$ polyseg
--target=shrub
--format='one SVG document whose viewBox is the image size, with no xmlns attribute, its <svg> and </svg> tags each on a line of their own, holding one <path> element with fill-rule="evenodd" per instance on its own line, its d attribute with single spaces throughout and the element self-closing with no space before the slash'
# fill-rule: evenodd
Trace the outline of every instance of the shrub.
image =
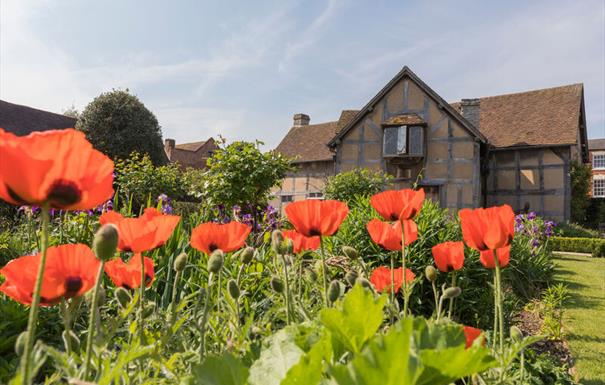
<svg viewBox="0 0 605 385">
<path fill-rule="evenodd" d="M 588 253 L 592 253 L 596 248 L 600 248 L 605 243 L 605 239 L 597 238 L 581 238 L 559 237 L 552 237 L 550 241 L 550 248 L 555 251 L 571 252 Z M 598 256 L 604 256 L 603 254 Z"/>
<path fill-rule="evenodd" d="M 582 225 L 575 223 L 562 223 L 557 225 L 557 227 L 555 231 L 555 235 L 562 237 L 583 238 L 600 238 L 600 235 L 598 231 L 584 227 Z"/>
<path fill-rule="evenodd" d="M 590 189 L 591 173 L 591 166 L 577 161 L 573 161 L 570 168 L 571 186 L 571 200 L 570 204 L 571 208 L 571 220 L 574 222 L 583 222 L 586 220 L 587 210 L 590 203 L 588 195 Z"/>
<path fill-rule="evenodd" d="M 382 191 L 392 180 L 392 176 L 381 171 L 374 171 L 367 169 L 354 169 L 354 170 L 338 174 L 329 178 L 325 187 L 325 198 L 349 202 L 357 196 L 363 196 L 367 197 Z"/>
<path fill-rule="evenodd" d="M 601 198 L 594 198 L 590 200 L 590 204 L 587 213 L 587 217 L 585 223 L 589 228 L 597 229 L 602 232 L 604 230 L 602 227 L 605 223 L 605 199 Z"/>
<path fill-rule="evenodd" d="M 101 94 L 88 104 L 79 117 L 76 128 L 84 132 L 93 146 L 115 160 L 128 158 L 134 150 L 148 155 L 155 165 L 163 164 L 168 161 L 163 148 L 161 129 L 156 118 L 152 112 L 148 110 L 140 100 L 126 90 L 114 90 Z"/>
</svg>

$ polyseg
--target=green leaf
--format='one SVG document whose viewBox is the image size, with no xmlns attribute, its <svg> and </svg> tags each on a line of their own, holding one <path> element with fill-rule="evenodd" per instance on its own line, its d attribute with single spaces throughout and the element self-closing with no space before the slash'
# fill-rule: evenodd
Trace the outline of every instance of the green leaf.
<svg viewBox="0 0 605 385">
<path fill-rule="evenodd" d="M 297 329 L 294 325 L 283 329 L 271 336 L 266 341 L 267 345 L 261 352 L 259 359 L 254 362 L 250 369 L 249 385 L 279 385 L 286 375 L 290 368 L 298 363 L 304 352 L 295 342 Z"/>
<path fill-rule="evenodd" d="M 320 320 L 326 328 L 352 352 L 357 353 L 361 350 L 363 346 L 377 331 L 383 320 L 383 308 L 386 301 L 386 297 L 382 296 L 377 299 L 374 298 L 374 294 L 357 284 L 343 299 L 340 309 L 329 308 L 325 309 L 321 312 Z"/>
<path fill-rule="evenodd" d="M 496 365 L 495 359 L 489 355 L 489 350 L 482 347 L 473 347 L 466 349 L 462 346 L 453 348 L 429 350 L 420 351 L 421 360 L 424 366 L 424 370 L 417 382 L 417 385 L 447 385 L 457 380 L 483 371 Z"/>
<path fill-rule="evenodd" d="M 245 385 L 248 377 L 248 368 L 242 363 L 240 359 L 229 353 L 225 353 L 220 356 L 210 356 L 206 358 L 202 364 L 195 367 L 192 372 L 193 376 L 188 383 L 198 385 Z"/>
<path fill-rule="evenodd" d="M 338 385 L 414 385 L 422 372 L 423 367 L 412 345 L 412 333 L 414 324 L 412 319 L 408 318 L 394 325 L 385 336 L 380 336 L 370 341 L 360 354 L 356 355 L 354 359 L 346 365 L 337 365 L 330 370 Z"/>
<path fill-rule="evenodd" d="M 285 378 L 281 381 L 281 385 L 316 385 L 320 382 L 323 372 L 323 361 L 329 361 L 332 355 L 332 351 L 329 334 L 325 333 L 318 342 L 314 344 L 308 353 L 302 356 L 298 363 L 289 369 Z"/>
</svg>

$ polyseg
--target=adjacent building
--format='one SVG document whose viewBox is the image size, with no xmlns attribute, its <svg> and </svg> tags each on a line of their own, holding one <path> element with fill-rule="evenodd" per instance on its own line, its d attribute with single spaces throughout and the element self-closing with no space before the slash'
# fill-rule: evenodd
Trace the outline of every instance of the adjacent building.
<svg viewBox="0 0 605 385">
<path fill-rule="evenodd" d="M 589 161 L 592 167 L 592 176 L 590 186 L 590 191 L 589 193 L 592 198 L 605 198 L 605 138 L 601 139 L 588 140 L 589 156 Z"/>
<path fill-rule="evenodd" d="M 425 189 L 429 197 L 450 209 L 509 204 L 518 212 L 531 210 L 549 218 L 566 221 L 570 216 L 571 183 L 569 171 L 571 162 L 575 159 L 581 162 L 588 162 L 583 85 L 576 84 L 504 95 L 467 99 L 450 104 L 406 66 L 359 110 L 344 110 L 337 121 L 311 125 L 309 115 L 295 114 L 293 126 L 275 150 L 293 158 L 297 171 L 288 176 L 280 189 L 275 192 L 280 204 L 307 198 L 320 198 L 327 176 L 359 168 L 382 170 L 394 176 L 394 188 L 404 188 L 416 183 Z"/>
<path fill-rule="evenodd" d="M 45 131 L 53 129 L 58 129 L 71 128 L 75 127 L 77 119 L 64 115 L 41 110 L 0 100 L 0 128 L 19 136 L 26 135 L 34 131 Z"/>
<path fill-rule="evenodd" d="M 182 169 L 191 168 L 203 169 L 207 167 L 207 162 L 217 148 L 215 140 L 212 137 L 205 141 L 194 142 L 190 143 L 176 144 L 174 139 L 165 139 L 164 144 L 164 150 L 169 161 L 171 162 L 178 163 Z"/>
</svg>

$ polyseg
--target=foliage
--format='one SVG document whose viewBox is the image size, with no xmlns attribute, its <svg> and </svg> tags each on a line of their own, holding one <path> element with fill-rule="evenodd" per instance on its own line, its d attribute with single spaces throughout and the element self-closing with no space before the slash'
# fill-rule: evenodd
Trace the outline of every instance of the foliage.
<svg viewBox="0 0 605 385">
<path fill-rule="evenodd" d="M 585 223 L 587 226 L 593 229 L 598 229 L 602 233 L 605 229 L 602 227 L 605 226 L 605 199 L 601 198 L 594 198 L 590 200 L 590 204 L 587 213 L 587 217 Z"/>
<path fill-rule="evenodd" d="M 249 208 L 253 211 L 259 206 L 264 207 L 268 203 L 271 188 L 279 185 L 291 167 L 288 159 L 276 152 L 263 152 L 258 148 L 263 143 L 258 141 L 254 143 L 238 141 L 225 146 L 224 144 L 217 149 L 208 161 L 208 169 L 205 175 L 204 185 L 204 195 L 212 206 L 222 205 L 226 207 L 241 206 L 244 210 Z"/>
<path fill-rule="evenodd" d="M 331 199 L 350 202 L 357 196 L 368 197 L 381 191 L 392 181 L 392 176 L 381 171 L 374 171 L 365 169 L 356 169 L 338 174 L 330 177 L 327 182 L 325 188 L 325 195 L 326 199 Z"/>
<path fill-rule="evenodd" d="M 561 237 L 584 238 L 600 238 L 600 235 L 598 231 L 588 228 L 576 223 L 560 223 L 555 230 L 555 235 Z"/>
<path fill-rule="evenodd" d="M 599 238 L 579 238 L 557 237 L 552 237 L 550 241 L 550 249 L 557 251 L 571 252 L 588 253 L 593 253 L 594 249 L 601 250 L 601 245 L 605 244 L 605 239 Z M 597 255 L 602 257 L 605 255 Z"/>
<path fill-rule="evenodd" d="M 130 201 L 135 208 L 146 207 L 150 201 L 155 203 L 157 198 L 164 195 L 174 200 L 181 201 L 197 200 L 199 197 L 197 189 L 204 179 L 202 170 L 189 169 L 183 172 L 175 162 L 160 166 L 154 165 L 149 155 L 139 153 L 135 151 L 128 158 L 117 160 L 115 164 L 115 182 L 120 199 L 126 202 Z"/>
<path fill-rule="evenodd" d="M 563 335 L 563 309 L 566 303 L 569 299 L 569 292 L 566 286 L 562 283 L 558 283 L 547 288 L 542 295 L 542 303 L 544 303 L 542 332 L 551 339 L 562 339 Z"/>
<path fill-rule="evenodd" d="M 155 116 L 136 96 L 130 94 L 128 90 L 114 90 L 101 94 L 90 102 L 81 113 L 75 127 L 84 132 L 93 146 L 115 160 L 128 158 L 134 150 L 148 155 L 155 165 L 165 164 L 167 159 L 163 147 L 161 129 Z"/>
<path fill-rule="evenodd" d="M 591 174 L 592 173 L 591 166 L 575 160 L 570 164 L 571 190 L 571 200 L 570 204 L 571 210 L 571 221 L 574 222 L 583 223 L 586 219 L 587 211 L 590 202 L 588 197 L 590 188 Z"/>
</svg>

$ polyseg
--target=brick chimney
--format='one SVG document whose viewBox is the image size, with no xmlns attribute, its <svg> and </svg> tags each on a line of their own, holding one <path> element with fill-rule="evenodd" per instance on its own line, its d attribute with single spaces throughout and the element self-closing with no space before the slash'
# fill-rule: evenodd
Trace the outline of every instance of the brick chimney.
<svg viewBox="0 0 605 385">
<path fill-rule="evenodd" d="M 169 138 L 164 140 L 164 149 L 167 156 L 169 160 L 172 160 L 172 153 L 175 147 L 175 140 L 173 139 L 169 139 Z"/>
<path fill-rule="evenodd" d="M 298 113 L 293 116 L 293 120 L 294 126 L 304 126 L 309 125 L 310 119 L 311 118 L 307 115 L 302 113 Z"/>
<path fill-rule="evenodd" d="M 478 129 L 480 129 L 480 99 L 461 99 L 461 115 L 474 125 Z"/>
</svg>

